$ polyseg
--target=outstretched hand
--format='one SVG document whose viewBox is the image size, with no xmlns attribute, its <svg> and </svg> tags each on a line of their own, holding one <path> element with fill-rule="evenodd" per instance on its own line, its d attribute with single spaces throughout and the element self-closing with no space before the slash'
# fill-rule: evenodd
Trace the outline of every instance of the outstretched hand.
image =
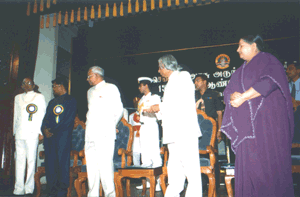
<svg viewBox="0 0 300 197">
<path fill-rule="evenodd" d="M 148 108 L 144 108 L 143 111 L 145 112 L 152 113 L 156 113 L 160 111 L 159 105 L 157 104 L 155 105 L 153 105 Z"/>
</svg>

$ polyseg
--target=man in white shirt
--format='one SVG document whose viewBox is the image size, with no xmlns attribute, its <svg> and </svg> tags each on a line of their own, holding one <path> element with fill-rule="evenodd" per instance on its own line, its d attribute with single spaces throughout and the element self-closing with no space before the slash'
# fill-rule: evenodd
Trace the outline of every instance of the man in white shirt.
<svg viewBox="0 0 300 197">
<path fill-rule="evenodd" d="M 103 186 L 105 196 L 110 197 L 115 197 L 114 176 L 113 158 L 116 135 L 116 126 L 123 114 L 123 105 L 121 101 L 120 93 L 118 89 L 114 84 L 106 83 L 104 79 L 104 70 L 98 66 L 94 66 L 89 69 L 87 80 L 92 87 L 88 91 L 87 95 L 88 99 L 88 108 L 86 125 L 85 144 L 85 152 L 87 164 L 88 182 L 89 188 L 88 197 L 95 197 L 99 196 L 100 179 Z"/>
<path fill-rule="evenodd" d="M 141 154 L 142 162 L 142 166 L 146 167 L 150 167 L 154 168 L 162 165 L 162 161 L 160 156 L 159 137 L 159 129 L 156 114 L 154 113 L 142 112 L 143 108 L 145 108 L 161 103 L 160 95 L 152 94 L 150 90 L 150 86 L 152 79 L 148 77 L 138 77 L 139 87 L 139 92 L 143 95 L 138 104 L 138 114 L 139 112 L 141 126 L 140 131 Z"/>
<path fill-rule="evenodd" d="M 198 143 L 198 139 L 201 135 L 195 108 L 195 91 L 193 82 L 189 73 L 185 71 L 181 72 L 179 71 L 181 68 L 178 64 L 176 59 L 171 55 L 165 55 L 158 60 L 159 66 L 158 71 L 162 77 L 168 78 L 168 82 L 165 87 L 163 101 L 158 105 L 154 105 L 144 111 L 151 112 L 160 112 L 162 116 L 163 138 L 163 143 L 168 145 L 169 153 L 168 168 L 168 180 L 169 184 L 166 191 L 165 197 L 170 197 L 179 196 L 180 192 L 184 189 L 184 184 L 186 177 L 188 180 L 188 186 L 186 192 L 186 197 L 202 197 L 202 186 L 200 167 Z"/>
<path fill-rule="evenodd" d="M 38 142 L 44 138 L 41 131 L 41 126 L 46 110 L 46 104 L 44 96 L 41 94 L 33 91 L 35 87 L 33 81 L 29 78 L 25 78 L 22 83 L 22 89 L 26 92 L 16 95 L 14 101 L 14 117 L 13 132 L 15 137 L 16 155 L 15 159 L 16 169 L 15 179 L 14 194 L 17 195 L 32 194 L 34 190 L 34 176 L 36 164 L 36 157 Z M 25 184 L 24 183 L 26 164 L 27 159 L 27 176 Z"/>
<path fill-rule="evenodd" d="M 154 113 L 143 112 L 143 108 L 147 108 L 154 105 L 161 103 L 160 96 L 151 93 L 151 87 L 152 79 L 148 77 L 138 77 L 139 89 L 140 93 L 143 95 L 138 104 L 138 111 L 140 118 L 141 127 L 140 128 L 140 143 L 141 149 L 142 167 L 149 167 L 154 168 L 162 166 L 162 161 L 160 156 L 159 137 L 159 126 L 158 126 L 156 114 Z M 160 190 L 159 181 L 156 187 L 156 191 Z M 147 187 L 150 187 L 150 183 L 151 182 L 147 181 Z M 142 189 L 142 186 L 138 186 L 137 189 Z"/>
</svg>

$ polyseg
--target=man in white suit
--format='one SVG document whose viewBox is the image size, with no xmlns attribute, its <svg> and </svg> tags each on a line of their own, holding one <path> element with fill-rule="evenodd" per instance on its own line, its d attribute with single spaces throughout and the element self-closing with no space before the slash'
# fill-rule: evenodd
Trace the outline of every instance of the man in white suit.
<svg viewBox="0 0 300 197">
<path fill-rule="evenodd" d="M 161 112 L 162 117 L 163 137 L 163 143 L 168 145 L 169 153 L 169 158 L 167 167 L 169 184 L 166 191 L 165 197 L 170 197 L 179 196 L 179 194 L 184 188 L 184 184 L 186 177 L 188 180 L 188 186 L 186 192 L 187 197 L 202 197 L 202 188 L 198 144 L 198 139 L 201 135 L 201 132 L 198 123 L 195 107 L 195 91 L 193 82 L 189 73 L 185 71 L 180 72 L 181 67 L 178 64 L 176 59 L 171 55 L 165 55 L 158 60 L 159 66 L 158 72 L 159 72 L 161 76 L 167 78 L 168 82 L 165 87 L 163 98 L 163 101 L 158 105 L 154 105 L 144 111 L 151 112 Z"/>
<path fill-rule="evenodd" d="M 116 126 L 123 114 L 123 105 L 121 101 L 119 89 L 115 85 L 105 82 L 104 77 L 104 70 L 98 66 L 94 66 L 89 69 L 87 80 L 92 87 L 88 91 L 87 95 L 88 99 L 88 109 L 86 125 L 85 146 L 85 152 L 87 164 L 88 182 L 89 188 L 88 197 L 95 197 L 99 196 L 100 179 L 103 186 L 105 196 L 110 197 L 115 197 L 114 176 L 113 158 L 116 135 Z"/>
<path fill-rule="evenodd" d="M 29 78 L 25 78 L 22 83 L 22 89 L 26 92 L 16 95 L 14 101 L 14 123 L 13 132 L 15 137 L 16 155 L 15 159 L 16 169 L 15 179 L 14 194 L 17 195 L 32 194 L 34 190 L 34 176 L 36 164 L 36 158 L 37 148 L 39 140 L 43 139 L 41 128 L 42 121 L 44 117 L 46 109 L 46 104 L 44 96 L 41 94 L 33 91 L 35 87 L 33 81 Z M 25 184 L 24 184 L 26 161 L 27 159 L 27 176 Z"/>
</svg>

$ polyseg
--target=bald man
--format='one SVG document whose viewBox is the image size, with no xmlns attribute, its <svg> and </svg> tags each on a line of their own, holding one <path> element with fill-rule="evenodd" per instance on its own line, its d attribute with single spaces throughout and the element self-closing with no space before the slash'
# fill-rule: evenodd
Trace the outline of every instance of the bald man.
<svg viewBox="0 0 300 197">
<path fill-rule="evenodd" d="M 34 177 L 36 162 L 36 158 L 37 148 L 39 140 L 43 139 L 41 131 L 41 126 L 43 118 L 45 114 L 46 108 L 46 104 L 44 96 L 41 94 L 33 91 L 35 86 L 31 78 L 25 78 L 22 83 L 21 87 L 25 92 L 14 97 L 14 118 L 13 133 L 15 137 L 16 156 L 15 157 L 16 163 L 15 161 L 16 166 L 14 194 L 17 195 L 32 194 L 34 190 Z M 27 176 L 26 181 L 24 184 L 25 171 L 26 163 L 27 159 Z"/>
</svg>

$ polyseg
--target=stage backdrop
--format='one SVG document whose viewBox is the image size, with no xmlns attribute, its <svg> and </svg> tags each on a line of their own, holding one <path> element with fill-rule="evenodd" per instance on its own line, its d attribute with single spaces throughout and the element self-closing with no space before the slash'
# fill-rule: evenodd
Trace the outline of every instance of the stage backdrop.
<svg viewBox="0 0 300 197">
<path fill-rule="evenodd" d="M 221 3 L 217 4 L 182 9 L 140 14 L 132 17 L 125 17 L 94 23 L 94 27 L 81 26 L 78 32 L 78 36 L 73 41 L 72 74 L 72 94 L 78 99 L 80 117 L 84 119 L 87 108 L 86 93 L 89 87 L 86 79 L 88 68 L 94 65 L 98 65 L 104 68 L 106 81 L 116 84 L 121 91 L 124 107 L 133 107 L 132 100 L 138 93 L 137 77 L 143 76 L 152 77 L 156 85 L 155 91 L 162 93 L 166 82 L 158 75 L 158 58 L 166 54 L 173 54 L 181 65 L 192 74 L 192 79 L 196 73 L 206 73 L 209 78 L 209 88 L 213 89 L 222 93 L 229 81 L 232 73 L 243 63 L 237 52 L 239 38 L 250 34 L 254 35 L 259 34 L 265 39 L 266 51 L 276 56 L 282 63 L 287 62 L 299 61 L 299 14 L 297 10 L 297 4 L 249 3 L 238 4 L 234 3 Z"/>
</svg>

